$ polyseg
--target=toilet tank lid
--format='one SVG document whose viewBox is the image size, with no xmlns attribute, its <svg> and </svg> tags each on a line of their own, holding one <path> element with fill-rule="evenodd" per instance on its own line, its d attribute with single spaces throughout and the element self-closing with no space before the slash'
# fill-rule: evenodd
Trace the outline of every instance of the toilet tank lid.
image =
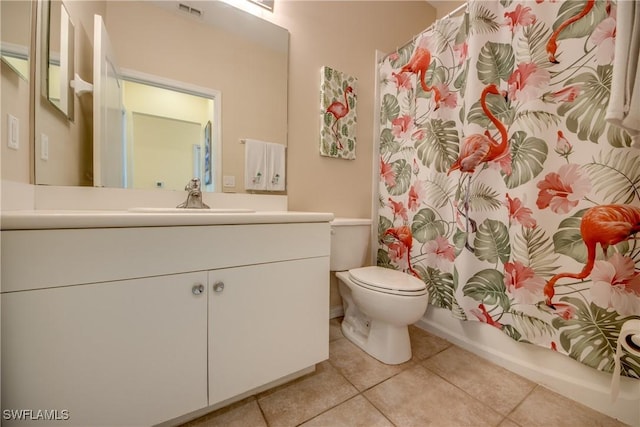
<svg viewBox="0 0 640 427">
<path fill-rule="evenodd" d="M 373 220 L 365 218 L 346 218 L 336 217 L 329 223 L 333 226 L 348 226 L 367 225 L 371 225 Z"/>
</svg>

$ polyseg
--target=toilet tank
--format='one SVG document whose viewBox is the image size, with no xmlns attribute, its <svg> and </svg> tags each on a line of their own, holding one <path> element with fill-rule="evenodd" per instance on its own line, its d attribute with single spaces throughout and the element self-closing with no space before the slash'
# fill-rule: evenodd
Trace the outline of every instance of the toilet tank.
<svg viewBox="0 0 640 427">
<path fill-rule="evenodd" d="M 331 238 L 330 271 L 345 271 L 350 269 L 364 266 L 368 264 L 369 252 L 367 251 L 371 233 L 371 226 L 372 222 L 370 219 L 352 218 L 335 218 L 331 223 Z"/>
</svg>

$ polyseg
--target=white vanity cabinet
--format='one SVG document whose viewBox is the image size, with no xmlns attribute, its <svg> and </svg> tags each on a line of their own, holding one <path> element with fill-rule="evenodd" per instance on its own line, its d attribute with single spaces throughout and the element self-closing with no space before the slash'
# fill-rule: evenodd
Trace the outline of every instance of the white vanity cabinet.
<svg viewBox="0 0 640 427">
<path fill-rule="evenodd" d="M 192 273 L 9 293 L 2 295 L 2 409 L 36 409 L 49 410 L 68 411 L 69 421 L 59 421 L 63 425 L 85 426 L 96 425 L 151 425 L 207 406 L 207 303 L 205 294 L 194 295 L 191 288 L 206 285 L 207 275 L 203 272 Z M 4 420 L 2 425 L 25 425 Z"/>
<path fill-rule="evenodd" d="M 318 355 L 327 352 L 327 342 L 316 337 L 325 335 L 322 325 L 328 325 L 328 305 L 324 308 L 317 308 L 317 301 L 325 301 L 328 266 L 328 258 L 313 258 L 218 270 L 209 272 L 209 403 L 214 404 L 318 363 Z"/>
<path fill-rule="evenodd" d="M 330 240 L 329 222 L 312 222 L 101 228 L 49 229 L 11 229 L 2 231 L 2 322 L 2 410 L 58 410 L 58 414 L 68 413 L 69 421 L 59 420 L 60 425 L 154 425 L 226 402 L 281 379 L 307 370 L 328 357 L 329 256 Z M 3 420 L 3 425 L 29 425 L 33 423 Z"/>
</svg>

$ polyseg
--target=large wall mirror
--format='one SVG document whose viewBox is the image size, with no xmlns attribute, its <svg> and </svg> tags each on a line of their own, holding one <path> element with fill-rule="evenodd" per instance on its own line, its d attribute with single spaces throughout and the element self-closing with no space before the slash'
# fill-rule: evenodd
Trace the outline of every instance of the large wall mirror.
<svg viewBox="0 0 640 427">
<path fill-rule="evenodd" d="M 117 159 L 124 167 L 101 162 L 100 169 L 120 168 L 124 177 L 122 186 L 128 188 L 183 189 L 185 183 L 173 184 L 198 173 L 207 180 L 208 176 L 235 176 L 236 187 L 223 188 L 219 183 L 205 187 L 210 191 L 244 192 L 244 145 L 239 142 L 247 137 L 286 145 L 287 127 L 288 31 L 271 23 L 220 1 L 128 1 L 124 2 L 76 0 L 68 3 L 69 18 L 75 23 L 76 40 L 94 36 L 93 13 L 101 15 L 121 74 L 125 100 L 122 115 L 126 128 L 121 132 L 122 156 L 128 156 L 152 173 L 140 180 L 143 167 L 126 165 L 127 159 Z M 173 114 L 162 112 L 172 108 L 143 112 L 132 106 L 131 95 L 134 91 L 127 78 L 132 75 L 150 76 L 187 87 L 197 87 L 216 95 L 216 104 L 204 103 L 206 112 L 195 118 L 185 117 L 185 107 Z M 91 155 L 74 156 L 50 155 L 44 162 L 36 154 L 35 165 L 36 184 L 55 185 L 93 185 L 95 181 Z M 145 98 L 148 103 L 176 108 L 178 104 L 167 91 L 149 91 Z M 80 95 L 80 115 L 90 118 L 96 114 L 96 108 L 89 102 L 95 95 Z M 93 138 L 88 125 L 86 131 L 76 132 L 80 147 L 90 151 Z M 46 132 L 45 124 L 51 121 L 51 117 L 40 117 L 36 114 L 37 134 Z M 75 175 L 84 179 L 63 180 L 59 177 L 70 169 L 79 170 Z M 93 81 L 95 76 L 80 67 L 77 72 L 83 80 Z M 86 52 L 76 49 L 76 62 L 87 63 Z M 206 147 L 219 147 L 220 162 Z M 144 141 L 144 147 L 131 146 L 134 140 Z M 163 142 L 154 135 L 172 136 Z M 182 150 L 173 156 L 167 150 Z M 40 153 L 37 136 L 35 154 Z M 150 136 L 140 136 L 146 128 Z M 54 143 L 49 139 L 49 151 Z"/>
</svg>

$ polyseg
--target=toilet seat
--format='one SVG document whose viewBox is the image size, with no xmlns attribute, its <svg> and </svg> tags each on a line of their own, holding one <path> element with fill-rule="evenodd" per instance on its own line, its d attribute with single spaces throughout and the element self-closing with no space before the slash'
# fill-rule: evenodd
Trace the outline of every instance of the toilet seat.
<svg viewBox="0 0 640 427">
<path fill-rule="evenodd" d="M 396 295 L 405 296 L 420 296 L 427 293 L 426 284 L 421 280 L 411 275 L 396 270 L 375 266 L 369 266 L 349 270 L 349 277 L 354 284 L 374 291 Z"/>
</svg>

